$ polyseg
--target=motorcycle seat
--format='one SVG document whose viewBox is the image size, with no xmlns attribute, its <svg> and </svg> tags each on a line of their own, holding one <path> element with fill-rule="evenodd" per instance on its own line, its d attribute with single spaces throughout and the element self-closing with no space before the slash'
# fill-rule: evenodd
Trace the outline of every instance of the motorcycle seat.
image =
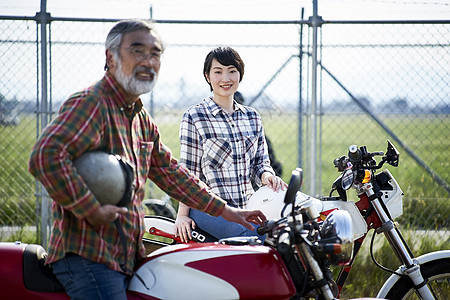
<svg viewBox="0 0 450 300">
<path fill-rule="evenodd" d="M 63 287 L 52 272 L 51 266 L 45 264 L 47 253 L 41 245 L 36 245 L 32 244 L 27 246 L 24 250 L 23 257 L 23 264 L 22 268 L 23 272 L 24 286 L 29 290 L 37 292 L 65 292 Z"/>
</svg>

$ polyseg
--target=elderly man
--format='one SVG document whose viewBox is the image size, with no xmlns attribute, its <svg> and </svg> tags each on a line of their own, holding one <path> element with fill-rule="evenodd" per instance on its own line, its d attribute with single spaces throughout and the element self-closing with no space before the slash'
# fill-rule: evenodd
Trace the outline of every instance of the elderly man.
<svg viewBox="0 0 450 300">
<path fill-rule="evenodd" d="M 164 45 L 162 40 L 151 23 L 141 20 L 126 20 L 118 23 L 111 29 L 106 40 L 106 61 L 104 77 L 93 85 L 73 95 L 63 104 L 57 117 L 44 131 L 33 148 L 28 169 L 44 186 L 53 200 L 53 214 L 54 224 L 49 244 L 47 263 L 51 264 L 54 272 L 72 299 L 125 299 L 129 276 L 135 262 L 145 255 L 142 240 L 144 229 L 142 201 L 144 197 L 144 186 L 147 179 L 152 180 L 170 196 L 195 209 L 239 223 L 252 230 L 252 223 L 260 224 L 266 219 L 260 211 L 239 210 L 226 205 L 224 201 L 208 190 L 205 184 L 178 163 L 167 147 L 163 144 L 157 127 L 140 100 L 140 95 L 151 91 L 159 73 Z M 73 161 L 85 152 L 102 151 L 119 155 L 134 165 L 134 196 L 126 206 L 102 205 L 76 171 Z M 127 247 L 125 255 L 121 247 L 119 233 L 113 223 L 117 218 L 125 231 Z M 129 258 L 124 264 L 124 256 Z"/>
</svg>

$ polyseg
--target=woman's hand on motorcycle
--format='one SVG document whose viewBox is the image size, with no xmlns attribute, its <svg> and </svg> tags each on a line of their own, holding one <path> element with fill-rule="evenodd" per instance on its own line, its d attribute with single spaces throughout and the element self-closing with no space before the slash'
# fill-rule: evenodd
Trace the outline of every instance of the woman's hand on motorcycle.
<svg viewBox="0 0 450 300">
<path fill-rule="evenodd" d="M 190 210 L 190 208 L 186 205 L 180 202 L 178 208 L 177 217 L 175 221 L 175 237 L 180 237 L 181 241 L 185 243 L 188 243 L 192 238 L 191 229 L 195 229 L 196 224 L 195 223 L 189 216 Z"/>
<path fill-rule="evenodd" d="M 269 172 L 264 172 L 261 177 L 261 181 L 263 185 L 266 185 L 270 188 L 277 192 L 281 190 L 279 189 L 284 190 L 287 186 L 287 185 L 280 177 L 276 176 Z"/>
<path fill-rule="evenodd" d="M 191 229 L 195 229 L 196 224 L 195 223 L 190 217 L 186 216 L 182 216 L 178 215 L 176 220 L 175 223 L 175 236 L 177 237 L 179 236 L 182 242 L 187 243 L 192 239 Z"/>
<path fill-rule="evenodd" d="M 252 224 L 263 225 L 266 220 L 267 220 L 264 214 L 259 210 L 252 210 L 240 209 L 232 207 L 226 204 L 223 210 L 222 209 L 221 216 L 226 220 L 241 224 L 251 231 L 255 229 Z"/>
</svg>

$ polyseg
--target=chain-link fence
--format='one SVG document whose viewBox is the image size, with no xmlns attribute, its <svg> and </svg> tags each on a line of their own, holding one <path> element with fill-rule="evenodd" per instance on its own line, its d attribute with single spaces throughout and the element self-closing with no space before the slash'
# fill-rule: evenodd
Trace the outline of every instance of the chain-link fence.
<svg viewBox="0 0 450 300">
<path fill-rule="evenodd" d="M 450 22 L 325 22 L 319 29 L 316 102 L 313 106 L 312 85 L 312 30 L 309 22 L 176 22 L 164 21 L 157 26 L 167 44 L 157 85 L 153 93 L 142 97 L 161 130 L 163 140 L 179 158 L 178 128 L 183 110 L 211 93 L 202 75 L 203 59 L 212 47 L 225 44 L 234 47 L 241 55 L 246 65 L 244 77 L 239 89 L 248 104 L 258 109 L 262 116 L 266 132 L 283 167 L 283 179 L 288 182 L 291 170 L 301 165 L 305 172 L 304 192 L 310 192 L 311 168 L 315 168 L 317 184 L 316 194 L 327 195 L 335 178 L 339 175 L 333 166 L 333 159 L 347 153 L 349 144 L 366 145 L 370 151 L 385 151 L 389 138 L 401 153 L 399 168 L 390 168 L 405 193 L 405 213 L 402 217 L 407 223 L 420 228 L 449 230 L 449 184 L 450 135 L 449 76 Z M 0 241 L 12 239 L 11 233 L 32 227 L 32 235 L 40 231 L 41 218 L 48 215 L 41 208 L 41 200 L 45 198 L 40 187 L 27 172 L 28 156 L 38 134 L 68 95 L 83 88 L 102 77 L 104 62 L 104 40 L 114 20 L 53 19 L 45 28 L 33 18 L 0 18 L 0 71 L 0 145 L 1 149 L 0 164 Z M 160 198 L 165 196 L 149 182 L 147 190 L 147 198 Z M 317 157 L 317 166 L 310 163 L 312 155 Z M 47 45 L 42 49 L 43 31 Z M 310 147 L 313 140 L 318 140 L 317 147 Z"/>
</svg>

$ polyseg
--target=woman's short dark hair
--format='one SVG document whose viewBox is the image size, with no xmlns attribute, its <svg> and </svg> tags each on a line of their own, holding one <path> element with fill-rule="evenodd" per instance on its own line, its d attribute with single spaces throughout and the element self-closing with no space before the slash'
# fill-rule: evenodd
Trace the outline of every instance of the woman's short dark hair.
<svg viewBox="0 0 450 300">
<path fill-rule="evenodd" d="M 241 58 L 237 51 L 232 48 L 228 46 L 226 47 L 218 47 L 210 51 L 206 57 L 204 63 L 203 74 L 206 80 L 210 86 L 211 91 L 213 90 L 211 84 L 208 82 L 206 74 L 209 74 L 212 65 L 212 61 L 215 59 L 221 64 L 225 66 L 233 65 L 237 69 L 240 74 L 240 81 L 242 80 L 244 73 L 244 63 Z"/>
</svg>

